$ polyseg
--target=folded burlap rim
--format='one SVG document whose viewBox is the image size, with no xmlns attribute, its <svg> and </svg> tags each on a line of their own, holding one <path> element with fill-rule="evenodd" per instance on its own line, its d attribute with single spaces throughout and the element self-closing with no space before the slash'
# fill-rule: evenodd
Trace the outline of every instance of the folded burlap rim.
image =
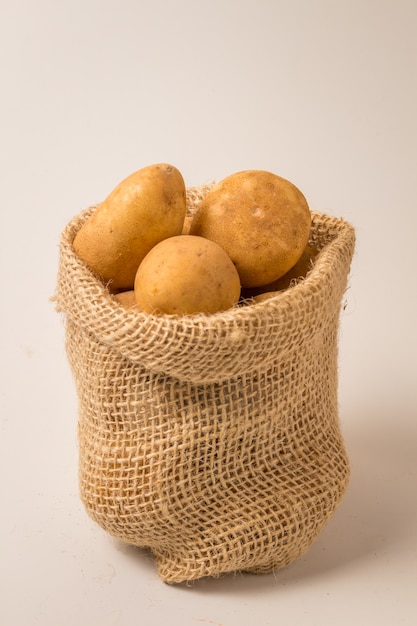
<svg viewBox="0 0 417 626">
<path fill-rule="evenodd" d="M 72 244 L 76 233 L 98 206 L 91 206 L 69 222 L 62 234 L 60 246 L 60 264 L 55 298 L 58 310 L 63 311 L 76 323 L 93 334 L 99 342 L 119 351 L 122 356 L 156 373 L 162 373 L 180 380 L 198 383 L 218 382 L 256 370 L 267 369 L 279 354 L 283 356 L 294 348 L 294 326 L 301 328 L 304 340 L 309 336 L 308 323 L 303 329 L 303 320 L 309 320 L 316 309 L 320 309 L 321 321 L 324 326 L 332 316 L 345 288 L 346 269 L 352 257 L 355 238 L 353 226 L 342 219 L 312 211 L 311 243 L 320 249 L 313 267 L 304 280 L 266 301 L 238 306 L 221 313 L 182 316 L 154 315 L 124 308 L 112 295 L 99 278 L 95 276 L 75 254 Z M 206 185 L 187 189 L 187 210 L 191 215 L 211 186 Z M 274 350 L 265 352 L 265 344 L 274 345 Z"/>
</svg>

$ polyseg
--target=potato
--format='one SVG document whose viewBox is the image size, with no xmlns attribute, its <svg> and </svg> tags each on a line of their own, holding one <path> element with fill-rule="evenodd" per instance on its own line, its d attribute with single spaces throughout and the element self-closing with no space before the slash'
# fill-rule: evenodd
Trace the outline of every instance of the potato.
<svg viewBox="0 0 417 626">
<path fill-rule="evenodd" d="M 240 295 L 240 282 L 237 270 L 225 251 L 215 243 L 206 239 L 189 235 L 179 235 L 164 240 L 153 247 L 139 266 L 135 280 L 135 297 L 140 309 L 149 313 L 163 313 L 175 315 L 186 315 L 200 312 L 205 313 L 213 313 L 226 310 L 238 303 Z"/>
<path fill-rule="evenodd" d="M 184 180 L 180 172 L 172 165 L 162 163 L 148 166 L 135 172 L 122 181 L 98 207 L 77 233 L 73 243 L 74 251 L 96 275 L 109 284 L 111 290 L 133 288 L 136 271 L 141 261 L 154 245 L 165 238 L 181 234 L 186 211 L 186 192 Z"/>
<path fill-rule="evenodd" d="M 227 253 L 237 267 L 243 287 L 252 287 L 268 284 L 284 275 L 299 259 L 308 241 L 311 227 L 311 215 L 306 199 L 299 189 L 290 182 L 270 172 L 259 170 L 247 170 L 230 175 L 221 181 L 206 194 L 196 212 L 190 230 L 190 234 L 205 237 L 218 243 Z"/>
<path fill-rule="evenodd" d="M 284 275 L 275 281 L 266 285 L 242 290 L 242 298 L 252 298 L 256 301 L 261 301 L 274 294 L 279 291 L 287 289 L 293 280 L 304 278 L 312 267 L 318 253 L 318 249 L 308 243 L 297 263 Z"/>
<path fill-rule="evenodd" d="M 115 294 L 114 297 L 120 304 L 127 309 L 131 309 L 140 310 L 136 302 L 134 289 L 131 290 L 123 291 Z"/>
</svg>

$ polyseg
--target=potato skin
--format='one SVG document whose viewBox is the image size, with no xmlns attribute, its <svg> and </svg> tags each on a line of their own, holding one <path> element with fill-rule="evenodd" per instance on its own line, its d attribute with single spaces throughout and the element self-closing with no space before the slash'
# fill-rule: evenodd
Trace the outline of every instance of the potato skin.
<svg viewBox="0 0 417 626">
<path fill-rule="evenodd" d="M 203 238 L 184 234 L 166 239 L 155 246 L 144 259 L 138 269 L 135 280 L 135 295 L 137 304 L 142 311 L 156 314 L 187 315 L 197 313 L 214 313 L 226 310 L 237 304 L 240 297 L 240 282 L 237 270 L 225 251 L 215 243 Z"/>
<path fill-rule="evenodd" d="M 186 211 L 186 190 L 182 175 L 173 165 L 161 163 L 145 167 L 133 173 L 118 184 L 80 229 L 73 242 L 74 251 L 96 275 L 109 284 L 110 290 L 133 289 L 135 275 L 140 262 L 154 245 L 165 238 L 180 234 L 182 230 Z"/>
<path fill-rule="evenodd" d="M 124 291 L 114 294 L 114 299 L 120 303 L 124 308 L 129 309 L 139 310 L 136 302 L 134 290 L 130 290 Z"/>
<path fill-rule="evenodd" d="M 218 243 L 227 253 L 237 267 L 243 287 L 253 287 L 267 284 L 283 276 L 299 259 L 308 241 L 311 227 L 311 215 L 306 199 L 299 189 L 289 181 L 270 172 L 262 170 L 245 170 L 231 175 L 222 180 L 210 191 L 206 194 L 197 210 L 190 228 L 190 234 L 205 237 Z"/>
<path fill-rule="evenodd" d="M 257 302 L 262 301 L 275 294 L 288 288 L 293 280 L 304 278 L 312 267 L 313 263 L 318 253 L 318 249 L 308 243 L 297 263 L 284 275 L 275 281 L 266 285 L 252 288 L 243 289 L 241 294 L 243 299 L 252 298 Z"/>
</svg>

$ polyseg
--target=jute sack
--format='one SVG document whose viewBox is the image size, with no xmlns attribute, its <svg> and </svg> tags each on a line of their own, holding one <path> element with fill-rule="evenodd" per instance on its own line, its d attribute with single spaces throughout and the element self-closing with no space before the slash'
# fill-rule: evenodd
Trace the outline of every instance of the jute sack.
<svg viewBox="0 0 417 626">
<path fill-rule="evenodd" d="M 350 469 L 339 425 L 337 393 L 337 342 L 340 310 L 354 248 L 354 230 L 347 222 L 314 211 L 310 242 L 321 250 L 307 278 L 266 302 L 245 305 L 221 314 L 175 317 L 150 315 L 123 308 L 75 255 L 71 244 L 78 229 L 94 210 L 93 206 L 71 221 L 62 234 L 56 297 L 58 309 L 65 313 L 66 347 L 79 398 L 79 474 L 81 498 L 90 516 L 110 534 L 126 542 L 152 549 L 160 578 L 171 584 L 234 571 L 265 573 L 284 567 L 305 553 L 334 512 L 347 487 Z M 188 189 L 188 209 L 191 214 L 208 188 Z"/>
</svg>

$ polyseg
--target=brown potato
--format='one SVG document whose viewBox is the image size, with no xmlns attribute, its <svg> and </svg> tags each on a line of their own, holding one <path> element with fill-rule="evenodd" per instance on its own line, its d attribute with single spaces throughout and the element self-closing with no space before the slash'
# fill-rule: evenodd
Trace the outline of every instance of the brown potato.
<svg viewBox="0 0 417 626">
<path fill-rule="evenodd" d="M 135 172 L 121 182 L 99 206 L 78 232 L 73 243 L 74 250 L 93 272 L 110 284 L 112 290 L 133 288 L 135 275 L 140 262 L 154 245 L 165 238 L 181 234 L 186 211 L 186 192 L 184 180 L 180 172 L 171 165 L 162 163 L 148 166 Z"/>
<path fill-rule="evenodd" d="M 121 305 L 127 309 L 132 309 L 139 310 L 135 297 L 135 293 L 133 289 L 131 290 L 123 291 L 118 293 L 114 295 L 114 299 L 116 299 Z"/>
<path fill-rule="evenodd" d="M 290 182 L 272 173 L 261 170 L 248 170 L 233 174 L 219 182 L 203 199 L 194 217 L 190 230 L 190 234 L 204 237 L 216 242 L 224 249 L 237 267 L 243 287 L 252 287 L 268 284 L 284 275 L 299 259 L 308 241 L 311 227 L 311 215 L 306 199 L 299 189 Z"/>
<path fill-rule="evenodd" d="M 226 310 L 238 303 L 240 295 L 240 282 L 237 270 L 225 251 L 215 243 L 204 238 L 187 235 L 179 235 L 160 242 L 150 251 L 139 266 L 135 280 L 135 297 L 140 309 L 149 313 L 164 313 L 176 315 L 186 315 L 200 312 L 205 313 L 213 313 Z"/>
<path fill-rule="evenodd" d="M 291 282 L 300 278 L 304 278 L 312 267 L 318 252 L 317 248 L 309 244 L 307 245 L 298 261 L 285 275 L 273 282 L 263 286 L 244 289 L 242 291 L 242 298 L 252 298 L 256 301 L 261 301 L 266 299 L 275 293 L 286 289 L 290 286 Z"/>
</svg>

